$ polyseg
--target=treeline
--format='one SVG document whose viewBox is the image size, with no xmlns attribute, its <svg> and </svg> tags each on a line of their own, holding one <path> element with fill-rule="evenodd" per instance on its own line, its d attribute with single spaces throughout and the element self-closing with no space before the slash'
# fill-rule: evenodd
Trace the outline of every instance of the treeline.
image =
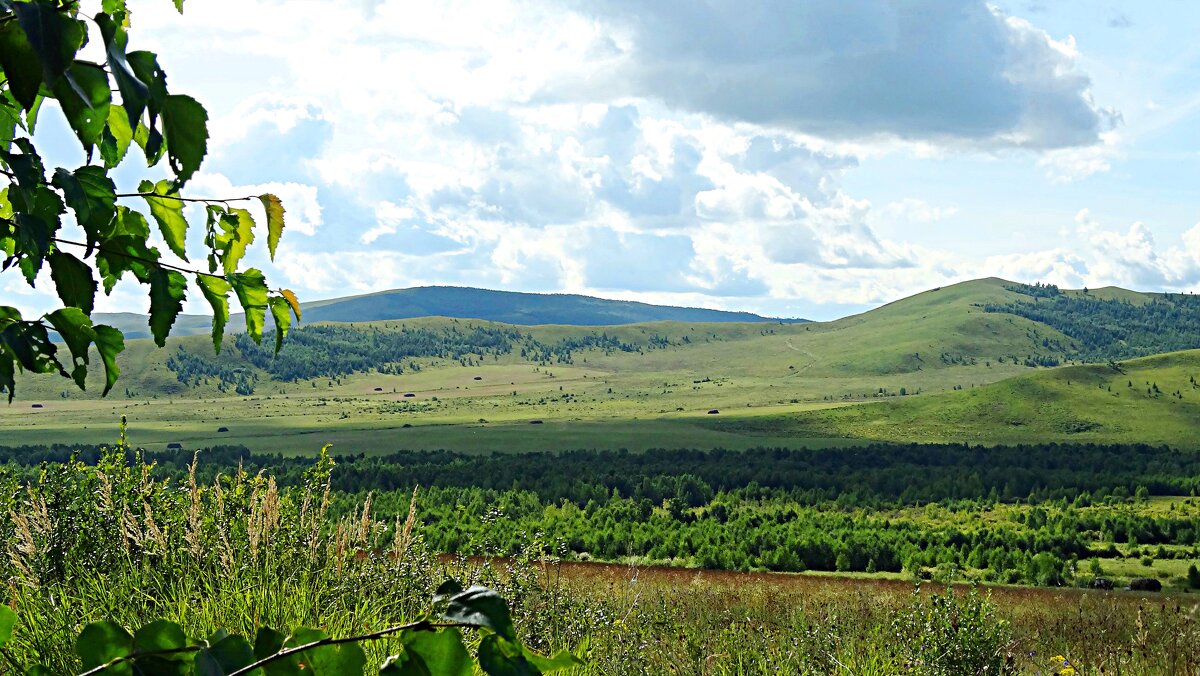
<svg viewBox="0 0 1200 676">
<path fill-rule="evenodd" d="M 273 344 L 257 344 L 245 334 L 238 334 L 234 340 L 238 353 L 227 352 L 216 358 L 193 353 L 182 347 L 168 359 L 168 366 L 182 383 L 193 386 L 212 381 L 223 391 L 234 389 L 240 394 L 252 394 L 256 379 L 250 367 L 264 371 L 277 380 L 293 382 L 313 378 L 338 378 L 352 374 L 371 371 L 397 375 L 422 368 L 416 360 L 439 359 L 470 366 L 518 352 L 523 360 L 542 365 L 573 363 L 577 352 L 592 350 L 605 352 L 639 352 L 675 345 L 668 338 L 655 334 L 649 336 L 640 344 L 620 339 L 605 332 L 571 336 L 555 341 L 542 341 L 515 329 L 455 324 L 434 328 L 400 325 L 368 326 L 319 325 L 294 328 L 280 352 L 275 354 Z"/>
<path fill-rule="evenodd" d="M 232 391 L 240 395 L 252 395 L 258 380 L 258 374 L 251 369 L 232 365 L 228 360 L 219 360 L 192 353 L 181 347 L 167 359 L 166 365 L 173 372 L 180 383 L 192 387 L 213 382 L 219 391 L 224 393 Z"/>
<path fill-rule="evenodd" d="M 679 497 L 660 503 L 614 493 L 581 506 L 569 501 L 547 501 L 530 491 L 469 488 L 431 488 L 419 498 L 425 538 L 435 550 L 485 555 L 516 555 L 534 538 L 550 546 L 561 542 L 560 553 L 571 558 L 615 560 L 633 557 L 644 561 L 730 570 L 894 572 L 955 577 L 968 570 L 985 580 L 1058 586 L 1105 574 L 1101 559 L 1120 557 L 1116 543 L 1137 544 L 1162 556 L 1200 557 L 1200 540 L 1194 516 L 1140 514 L 1126 509 L 1083 510 L 1071 503 L 1047 503 L 1045 508 L 1010 512 L 1023 517 L 958 523 L 938 515 L 906 517 L 882 511 L 840 509 L 832 505 L 799 506 L 780 493 L 741 489 L 716 494 L 699 506 L 689 509 Z M 396 491 L 376 496 L 374 506 L 382 512 L 402 514 L 408 505 L 408 493 Z M 962 512 L 990 511 L 994 505 L 959 505 Z M 1184 545 L 1191 549 L 1168 552 L 1157 545 Z M 1087 558 L 1098 562 L 1085 568 Z"/>
<path fill-rule="evenodd" d="M 749 451 L 660 450 L 643 453 L 596 451 L 475 456 L 443 451 L 399 452 L 385 456 L 335 455 L 335 513 L 352 511 L 370 491 L 376 516 L 404 518 L 417 485 L 423 538 L 438 551 L 485 555 L 516 554 L 538 539 L 570 558 L 614 560 L 629 557 L 655 562 L 738 570 L 908 571 L 914 574 L 971 569 L 988 580 L 1057 585 L 1104 573 L 1095 563 L 1085 570 L 1082 561 L 1112 558 L 1140 546 L 1140 557 L 1200 556 L 1200 526 L 1194 514 L 1140 508 L 1151 495 L 1193 495 L 1200 487 L 1200 453 L 1139 445 L 1046 445 L 988 448 L 959 445 L 885 445 L 833 450 L 758 449 Z M 201 452 L 197 478 L 205 483 L 240 466 L 253 474 L 265 471 L 283 485 L 303 485 L 312 458 L 252 453 L 242 446 L 217 446 Z M 0 447 L 3 474 L 23 481 L 37 477 L 45 463 L 98 462 L 99 448 L 53 447 Z M 189 452 L 130 452 L 154 463 L 156 475 L 183 478 L 194 456 Z M 971 518 L 992 511 L 997 518 Z"/>
<path fill-rule="evenodd" d="M 763 448 L 744 451 L 663 449 L 642 452 L 580 450 L 546 453 L 473 455 L 447 451 L 402 451 L 385 455 L 337 455 L 332 488 L 342 492 L 410 490 L 415 486 L 525 491 L 551 502 L 569 501 L 579 505 L 615 494 L 656 503 L 678 497 L 689 507 L 699 507 L 717 493 L 744 490 L 747 495 L 779 496 L 799 505 L 833 504 L 848 509 L 863 507 L 879 508 L 963 501 L 1022 502 L 1127 500 L 1140 494 L 1188 496 L 1200 492 L 1200 452 L 1145 445 L 1044 444 L 991 447 L 962 445 L 878 444 L 861 447 L 819 450 Z M 208 447 L 200 453 L 200 472 L 214 474 L 241 465 L 254 472 L 265 469 L 284 485 L 298 484 L 312 459 L 303 456 L 253 453 L 242 445 Z M 73 456 L 90 465 L 100 456 L 99 447 L 55 446 L 0 447 L 0 464 L 33 468 L 45 462 L 65 463 Z M 145 452 L 144 456 L 163 471 L 181 473 L 192 460 L 191 451 Z"/>
<path fill-rule="evenodd" d="M 356 373 L 386 368 L 395 373 L 402 372 L 402 363 L 417 358 L 436 358 L 459 361 L 509 354 L 522 335 L 510 329 L 452 326 L 439 329 L 400 326 L 394 329 L 329 325 L 318 325 L 299 328 L 289 332 L 288 339 L 279 353 L 275 354 L 273 344 L 257 344 L 246 334 L 239 334 L 235 340 L 236 347 L 250 364 L 269 373 L 277 380 L 292 381 L 319 377 L 334 378 Z"/>
<path fill-rule="evenodd" d="M 1185 294 L 1167 294 L 1140 305 L 1123 300 L 1106 300 L 1083 295 L 1062 294 L 1055 286 L 1020 286 L 1006 287 L 1030 297 L 1032 301 L 984 305 L 983 309 L 988 312 L 1013 314 L 1051 326 L 1071 338 L 1073 342 L 1067 349 L 1067 358 L 1093 362 L 1131 358 L 1200 347 L 1200 296 Z"/>
</svg>

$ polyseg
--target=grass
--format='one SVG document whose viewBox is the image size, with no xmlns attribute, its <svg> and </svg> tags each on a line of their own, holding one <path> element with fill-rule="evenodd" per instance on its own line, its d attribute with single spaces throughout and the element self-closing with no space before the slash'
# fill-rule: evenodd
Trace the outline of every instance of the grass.
<svg viewBox="0 0 1200 676">
<path fill-rule="evenodd" d="M 402 375 L 356 374 L 334 383 L 325 378 L 284 384 L 264 375 L 253 397 L 224 396 L 211 386 L 186 388 L 165 365 L 177 344 L 211 355 L 206 337 L 175 338 L 161 351 L 145 340 L 131 341 L 121 358 L 122 378 L 108 399 L 74 390 L 67 380 L 50 377 L 21 378 L 18 403 L 0 409 L 6 443 L 103 442 L 119 414 L 129 415 L 143 440 L 155 447 L 181 442 L 185 448 L 240 442 L 261 450 L 288 452 L 312 446 L 311 435 L 319 433 L 346 452 L 383 452 L 404 448 L 474 451 L 588 447 L 642 450 L 663 446 L 746 448 L 767 445 L 794 447 L 837 444 L 847 437 L 877 438 L 853 426 L 829 425 L 829 432 L 806 433 L 778 423 L 781 416 L 833 407 L 897 400 L 902 390 L 916 399 L 1005 380 L 1034 370 L 998 357 L 1047 354 L 1040 338 L 1057 336 L 1052 330 L 1022 318 L 982 313 L 976 305 L 1015 299 L 1002 280 L 989 279 L 929 291 L 864 314 L 832 322 L 797 325 L 660 323 L 612 327 L 519 327 L 545 342 L 600 331 L 640 345 L 659 335 L 675 343 L 672 347 L 632 353 L 576 352 L 574 363 L 540 366 L 511 355 L 470 368 L 429 358 L 421 371 Z M 486 322 L 430 318 L 372 324 L 383 331 L 405 326 L 480 325 Z M 227 339 L 223 357 L 237 360 L 236 347 Z M 876 406 L 851 414 L 871 417 Z M 546 423 L 535 431 L 532 419 Z"/>
<path fill-rule="evenodd" d="M 888 440 L 1004 444 L 1057 441 L 1110 443 L 1137 442 L 1195 449 L 1200 442 L 1200 391 L 1192 381 L 1200 376 L 1200 351 L 1193 350 L 1126 361 L 1117 370 L 1107 365 L 1072 366 L 1035 373 L 962 391 L 885 402 L 867 407 L 848 407 L 759 420 L 758 429 L 778 434 L 792 433 Z"/>
<path fill-rule="evenodd" d="M 1148 595 L 998 587 L 975 593 L 962 587 L 951 593 L 927 586 L 917 593 L 910 582 L 830 577 L 557 563 L 534 536 L 525 555 L 509 560 L 434 557 L 422 544 L 420 515 L 381 521 L 367 502 L 340 519 L 327 515 L 323 488 L 329 465 L 317 464 L 302 488 L 280 491 L 269 477 L 235 473 L 209 485 L 160 483 L 109 456 L 97 469 L 74 465 L 52 468 L 32 487 L 5 491 L 0 527 L 7 552 L 0 562 L 20 622 L 7 649 L 19 663 L 43 662 L 61 674 L 78 670 L 70 642 L 84 624 L 104 617 L 133 628 L 158 618 L 179 622 L 191 636 L 204 636 L 218 628 L 250 636 L 257 624 L 283 628 L 316 624 L 341 637 L 413 619 L 425 610 L 430 591 L 446 576 L 483 583 L 498 589 L 511 604 L 520 636 L 539 651 L 569 648 L 589 660 L 576 674 L 981 673 L 1049 670 L 1053 659 L 1064 655 L 1081 673 L 1180 674 L 1200 669 L 1200 611 L 1191 595 Z M 375 665 L 398 646 L 385 640 L 366 647 Z"/>
</svg>

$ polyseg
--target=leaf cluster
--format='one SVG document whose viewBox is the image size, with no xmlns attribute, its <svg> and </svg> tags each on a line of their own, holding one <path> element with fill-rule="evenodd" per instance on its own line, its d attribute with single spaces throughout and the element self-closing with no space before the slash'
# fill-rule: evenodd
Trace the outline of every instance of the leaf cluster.
<svg viewBox="0 0 1200 676">
<path fill-rule="evenodd" d="M 229 315 L 229 295 L 233 293 L 244 310 L 248 335 L 259 341 L 268 308 L 276 324 L 276 350 L 300 309 L 295 294 L 286 290 L 271 292 L 261 271 L 239 267 L 255 235 L 256 221 L 249 211 L 231 203 L 256 200 L 265 213 L 268 250 L 273 260 L 285 222 L 280 198 L 270 194 L 230 199 L 186 198 L 180 193 L 199 169 L 208 149 L 208 115 L 201 104 L 187 95 L 171 93 L 155 52 L 129 49 L 130 13 L 123 0 L 105 0 L 99 13 L 85 18 L 77 0 L 0 0 L 0 172 L 9 181 L 0 191 L 0 272 L 17 269 L 32 287 L 46 268 L 63 307 L 38 318 L 24 318 L 16 308 L 0 304 L 0 391 L 14 397 L 16 372 L 57 373 L 85 387 L 91 348 L 95 348 L 105 366 L 105 395 L 120 375 L 115 356 L 125 348 L 122 333 L 111 326 L 94 324 L 91 319 L 100 285 L 108 295 L 127 274 L 149 289 L 151 335 L 161 347 L 183 307 L 190 277 L 214 311 L 213 340 L 218 350 Z M 87 162 L 78 168 L 46 167 L 32 140 L 45 100 L 54 99 L 85 152 Z M 165 160 L 171 178 L 141 181 L 134 192 L 120 192 L 109 173 L 126 160 L 135 144 L 151 168 Z M 206 206 L 207 271 L 189 269 L 171 261 L 188 262 L 186 244 L 189 227 L 183 208 L 192 201 Z M 103 47 L 103 62 L 87 61 L 81 51 L 94 40 Z M 151 244 L 151 219 L 167 248 L 166 254 Z M 149 210 L 150 220 L 125 200 L 141 200 Z M 55 338 L 65 345 L 70 356 L 61 356 Z M 83 236 L 63 233 L 73 223 Z"/>
<path fill-rule="evenodd" d="M 252 640 L 220 630 L 203 639 L 189 638 L 179 624 L 164 620 L 153 621 L 132 632 L 111 620 L 88 623 L 76 637 L 75 650 L 86 676 L 97 674 L 160 676 L 349 676 L 365 673 L 367 657 L 359 643 L 397 637 L 401 650 L 385 659 L 378 672 L 386 676 L 471 676 L 476 662 L 487 675 L 541 675 L 579 666 L 582 662 L 567 650 L 548 658 L 526 648 L 517 636 L 506 601 L 494 590 L 476 585 L 465 589 L 452 579 L 439 588 L 425 618 L 367 634 L 334 639 L 321 629 L 299 628 L 286 633 L 260 626 Z M 11 638 L 19 616 L 10 608 L 0 605 L 0 652 Z M 462 630 L 474 630 L 480 636 L 474 659 L 468 651 Z M 23 672 L 40 676 L 54 673 L 40 664 Z"/>
</svg>

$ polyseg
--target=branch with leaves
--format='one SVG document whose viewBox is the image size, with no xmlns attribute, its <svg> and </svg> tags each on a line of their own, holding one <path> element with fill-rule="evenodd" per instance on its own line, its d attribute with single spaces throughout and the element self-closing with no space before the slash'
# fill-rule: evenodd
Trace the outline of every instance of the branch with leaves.
<svg viewBox="0 0 1200 676">
<path fill-rule="evenodd" d="M 256 235 L 256 217 L 233 203 L 258 200 L 265 216 L 267 248 L 273 262 L 284 227 L 284 209 L 278 197 L 271 194 L 232 198 L 196 198 L 180 194 L 208 154 L 207 112 L 193 97 L 169 93 L 166 76 L 152 51 L 128 51 L 130 15 L 124 0 L 102 0 L 102 11 L 87 20 L 76 0 L 0 0 L 0 173 L 9 180 L 0 192 L 0 273 L 18 269 L 31 287 L 46 267 L 63 307 L 35 319 L 23 318 L 16 308 L 0 304 L 0 392 L 14 399 L 17 371 L 60 374 L 85 388 L 91 348 L 95 348 L 105 366 L 105 395 L 118 379 L 117 355 L 124 349 L 124 336 L 116 328 L 91 322 L 100 283 L 108 295 L 127 274 L 148 287 L 151 336 L 162 347 L 184 305 L 190 278 L 213 311 L 213 343 L 218 352 L 230 313 L 229 296 L 233 292 L 245 315 L 247 333 L 259 343 L 269 309 L 276 328 L 275 351 L 279 350 L 293 319 L 302 316 L 297 296 L 287 289 L 271 291 L 261 270 L 239 268 Z M 87 164 L 72 170 L 60 166 L 48 172 L 32 141 L 40 111 L 46 99 L 54 98 L 87 155 Z M 161 251 L 150 245 L 151 227 L 147 218 L 124 201 L 142 199 L 171 255 L 188 263 L 186 204 L 203 205 L 206 215 L 204 244 L 207 272 L 165 262 Z M 138 146 L 149 168 L 165 160 L 172 179 L 141 181 L 134 192 L 119 192 L 109 173 L 128 159 L 132 145 Z M 94 63 L 78 57 L 91 38 L 104 46 L 104 63 Z M 71 219 L 84 231 L 83 242 L 60 234 Z M 60 359 L 52 331 L 65 344 L 71 359 Z"/>
<path fill-rule="evenodd" d="M 76 640 L 76 650 L 84 670 L 79 676 L 138 673 L 148 676 L 179 676 L 195 674 L 298 676 L 352 676 L 365 674 L 366 656 L 359 643 L 394 638 L 403 649 L 387 658 L 378 671 L 385 676 L 471 676 L 477 664 L 485 674 L 538 676 L 580 666 L 583 662 L 567 650 L 547 658 L 526 648 L 517 636 L 506 601 L 495 591 L 478 585 L 465 589 L 455 581 L 447 581 L 435 593 L 430 609 L 422 619 L 357 636 L 334 638 L 320 630 L 301 628 L 286 635 L 267 627 L 258 628 L 253 645 L 245 638 L 219 630 L 204 640 L 189 640 L 180 625 L 159 619 L 131 633 L 113 622 L 103 621 L 86 625 Z M 19 617 L 7 606 L 0 606 L 0 653 L 12 660 L 2 649 L 12 638 Z M 473 630 L 480 634 L 474 660 L 464 643 L 462 630 Z M 26 670 L 10 662 L 21 673 L 49 674 L 43 666 Z"/>
</svg>

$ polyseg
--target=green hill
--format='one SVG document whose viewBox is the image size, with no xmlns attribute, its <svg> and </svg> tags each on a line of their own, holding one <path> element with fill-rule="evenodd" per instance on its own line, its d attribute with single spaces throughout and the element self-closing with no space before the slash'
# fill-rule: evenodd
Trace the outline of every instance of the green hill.
<svg viewBox="0 0 1200 676">
<path fill-rule="evenodd" d="M 1136 442 L 1194 448 L 1200 445 L 1200 350 L 1189 350 L 1105 365 L 1070 366 L 1022 376 L 965 390 L 875 404 L 801 413 L 743 425 L 743 432 L 753 428 L 760 433 L 779 433 L 889 440 L 999 444 L 1047 442 Z"/>
<path fill-rule="evenodd" d="M 1083 390 L 1076 382 L 1061 394 L 1045 384 L 1077 367 L 1049 370 L 1095 348 L 1095 318 L 1119 312 L 1148 327 L 1161 318 L 1169 298 L 1114 289 L 1057 293 L 1083 297 L 1084 304 L 1058 304 L 1057 327 L 1028 318 L 1022 304 L 1050 307 L 1029 288 L 992 278 L 931 290 L 852 317 L 825 323 L 658 322 L 599 327 L 555 325 L 525 326 L 468 319 L 426 318 L 359 323 L 308 323 L 294 330 L 279 357 L 242 335 L 227 337 L 221 355 L 214 355 L 208 336 L 172 338 L 164 350 L 134 339 L 121 357 L 122 379 L 106 401 L 54 377 L 20 378 L 18 403 L 0 410 L 0 423 L 15 442 L 110 439 L 113 422 L 96 430 L 93 423 L 127 413 L 148 441 L 200 446 L 227 441 L 273 450 L 302 450 L 326 439 L 371 452 L 402 448 L 525 449 L 607 447 L 796 445 L 833 439 L 1044 440 L 1048 438 L 1104 440 L 1109 432 L 1121 432 L 1121 439 L 1177 439 L 1190 428 L 1185 416 L 1155 433 L 1156 416 L 1123 431 L 1085 412 L 1094 402 L 1072 398 Z M 1118 344 L 1121 350 L 1151 350 L 1154 334 L 1145 330 Z M 1112 416 L 1119 420 L 1132 398 L 1114 387 Z M 1006 392 L 1003 408 L 977 398 L 982 392 Z M 1094 309 L 1096 298 L 1121 305 L 1071 314 L 1074 308 Z M 1163 376 L 1158 387 L 1174 392 L 1182 384 Z M 1143 404 L 1157 411 L 1167 401 L 1164 393 Z M 1194 340 L 1197 336 L 1178 331 L 1173 340 Z M 42 404 L 34 416 L 21 402 Z M 1144 306 L 1153 310 L 1140 315 L 1130 309 Z M 1190 406 L 1186 391 L 1179 411 Z"/>
<path fill-rule="evenodd" d="M 366 322 L 409 319 L 424 317 L 448 317 L 474 319 L 520 325 L 551 325 L 606 326 L 662 321 L 705 322 L 802 322 L 806 320 L 767 318 L 753 313 L 658 305 L 629 301 L 612 300 L 574 294 L 548 294 L 511 292 L 465 287 L 431 286 L 392 290 L 363 295 L 304 302 L 303 311 L 306 322 Z M 95 319 L 96 323 L 106 323 L 122 330 L 128 338 L 148 338 L 147 316 L 134 313 L 101 313 Z M 180 315 L 171 333 L 177 337 L 208 334 L 211 329 L 211 317 L 200 315 Z M 234 315 L 229 329 L 234 330 L 244 321 L 241 315 Z"/>
</svg>

